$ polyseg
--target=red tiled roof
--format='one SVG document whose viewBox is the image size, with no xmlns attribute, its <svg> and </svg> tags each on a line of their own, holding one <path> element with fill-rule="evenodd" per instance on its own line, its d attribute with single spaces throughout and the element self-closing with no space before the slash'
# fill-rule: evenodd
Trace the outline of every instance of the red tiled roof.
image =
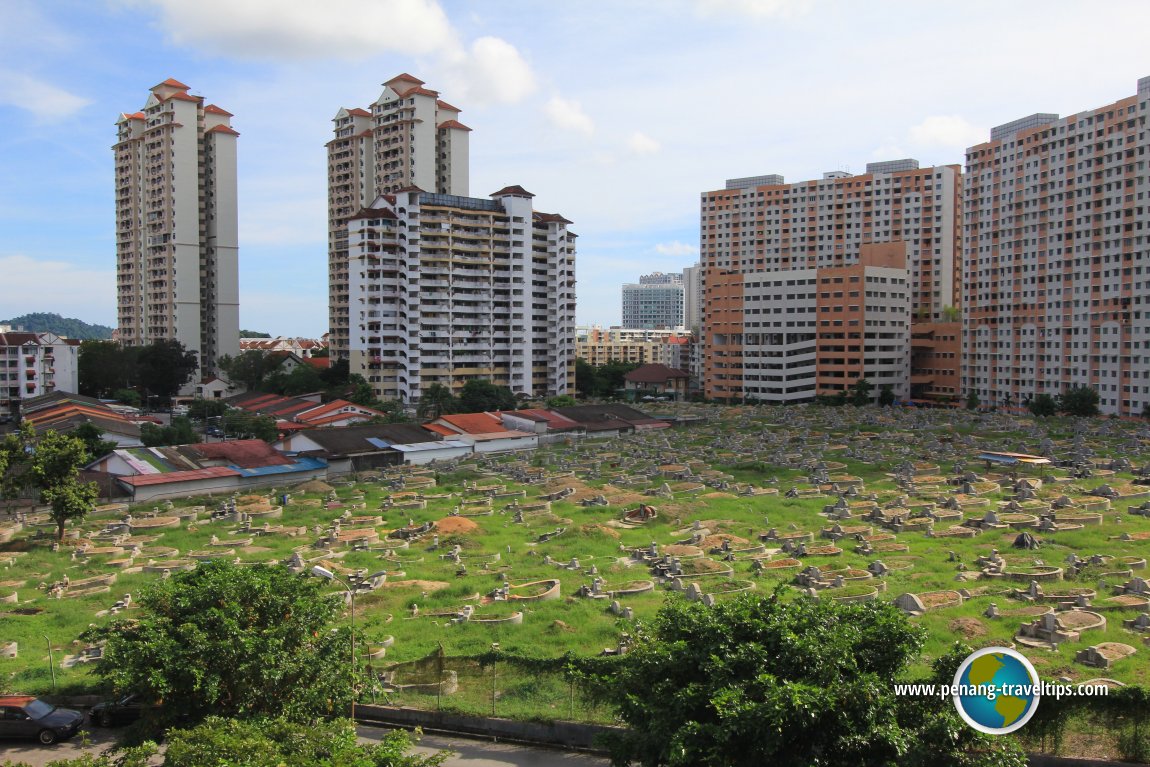
<svg viewBox="0 0 1150 767">
<path fill-rule="evenodd" d="M 398 94 L 402 97 L 405 98 L 412 95 L 419 95 L 428 96 L 436 98 L 440 94 L 436 91 L 416 86 Z"/>
<path fill-rule="evenodd" d="M 484 412 L 485 413 L 453 414 L 441 416 L 438 420 L 467 434 L 488 434 L 509 431 L 502 424 L 497 416 Z"/>
<path fill-rule="evenodd" d="M 226 116 L 231 117 L 235 115 L 213 104 L 209 104 L 204 107 L 204 112 L 206 113 Z"/>
<path fill-rule="evenodd" d="M 515 412 L 518 413 L 530 414 L 546 422 L 549 430 L 558 430 L 577 429 L 580 425 L 575 421 L 557 413 L 541 409 L 529 409 Z"/>
<path fill-rule="evenodd" d="M 624 380 L 635 383 L 663 383 L 671 379 L 686 379 L 690 377 L 687 372 L 660 364 L 646 364 L 624 375 Z"/>
<path fill-rule="evenodd" d="M 414 83 L 418 85 L 423 85 L 425 82 L 407 73 L 402 73 L 385 82 L 384 85 L 389 86 L 393 83 L 404 81 Z"/>
<path fill-rule="evenodd" d="M 368 207 L 361 210 L 357 213 L 347 218 L 348 221 L 353 220 L 368 219 L 373 218 L 398 219 L 398 216 L 391 210 L 384 208 L 372 208 Z"/>
<path fill-rule="evenodd" d="M 122 113 L 122 117 L 126 119 L 133 120 L 146 120 L 145 115 L 141 112 L 134 113 Z"/>
<path fill-rule="evenodd" d="M 353 108 L 346 111 L 349 115 L 354 116 L 370 117 L 371 113 L 366 110 L 362 108 Z"/>
<path fill-rule="evenodd" d="M 451 105 L 441 100 L 437 100 L 437 106 L 439 109 L 453 111 L 457 113 L 463 111 L 458 108 Z"/>
<path fill-rule="evenodd" d="M 558 214 L 536 212 L 533 214 L 534 220 L 543 223 L 555 223 L 572 224 L 573 222 Z"/>
<path fill-rule="evenodd" d="M 438 424 L 430 423 L 428 424 L 423 424 L 423 428 L 443 436 L 458 436 L 459 432 Z"/>
<path fill-rule="evenodd" d="M 117 476 L 118 481 L 134 487 L 164 484 L 224 477 L 241 476 L 236 470 L 225 467 L 212 467 L 203 469 L 131 476 Z"/>
<path fill-rule="evenodd" d="M 181 92 L 177 92 L 161 98 L 164 100 L 179 100 L 193 102 L 202 102 L 204 98 L 190 95 L 182 91 Z"/>
<path fill-rule="evenodd" d="M 221 133 L 234 136 L 240 136 L 239 132 L 225 125 L 217 125 L 204 132 L 209 133 Z"/>
<path fill-rule="evenodd" d="M 170 78 L 157 85 L 152 87 L 157 87 L 166 86 L 184 89 L 185 90 L 190 87 L 173 78 Z"/>
<path fill-rule="evenodd" d="M 436 127 L 439 129 L 458 129 L 468 131 L 472 131 L 471 128 L 455 120 L 448 120 L 441 123 Z"/>
<path fill-rule="evenodd" d="M 322 370 L 330 368 L 330 357 L 305 357 L 303 362 L 317 369 Z"/>
<path fill-rule="evenodd" d="M 489 195 L 490 197 L 511 196 L 517 196 L 534 197 L 535 195 L 527 191 L 518 185 L 511 185 Z"/>
<path fill-rule="evenodd" d="M 188 446 L 188 449 L 207 459 L 225 460 L 238 467 L 248 469 L 269 466 L 290 464 L 292 461 L 261 440 L 253 439 L 211 443 L 201 443 Z"/>
</svg>

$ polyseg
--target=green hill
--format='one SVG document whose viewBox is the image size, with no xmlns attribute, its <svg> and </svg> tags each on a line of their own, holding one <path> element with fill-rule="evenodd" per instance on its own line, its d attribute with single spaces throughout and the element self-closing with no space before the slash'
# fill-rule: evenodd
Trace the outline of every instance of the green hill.
<svg viewBox="0 0 1150 767">
<path fill-rule="evenodd" d="M 96 324 L 90 324 L 74 318 L 66 318 L 54 313 L 31 313 L 7 320 L 0 320 L 0 324 L 10 325 L 14 327 L 21 327 L 28 332 L 51 332 L 64 337 L 81 340 L 100 339 L 111 339 L 113 328 Z"/>
</svg>

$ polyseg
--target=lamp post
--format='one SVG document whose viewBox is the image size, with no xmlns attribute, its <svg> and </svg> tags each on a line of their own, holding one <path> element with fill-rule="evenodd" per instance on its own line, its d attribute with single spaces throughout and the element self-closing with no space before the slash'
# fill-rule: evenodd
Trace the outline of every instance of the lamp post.
<svg viewBox="0 0 1150 767">
<path fill-rule="evenodd" d="M 350 603 L 350 660 L 352 676 L 351 719 L 355 722 L 355 711 L 357 692 L 355 684 L 355 677 L 357 668 L 356 659 L 355 630 L 355 590 L 352 586 L 329 570 L 321 566 L 317 565 L 312 567 L 311 572 L 315 576 L 334 581 L 343 586 L 349 595 Z M 365 580 L 370 580 L 386 573 L 381 571 L 368 576 Z"/>
<path fill-rule="evenodd" d="M 56 693 L 57 689 L 51 640 L 47 635 L 41 635 L 46 639 L 47 646 L 53 693 Z"/>
<path fill-rule="evenodd" d="M 493 654 L 492 661 L 492 716 L 495 717 L 496 713 L 497 676 L 497 657 L 500 646 L 498 642 L 491 643 L 491 650 Z"/>
</svg>

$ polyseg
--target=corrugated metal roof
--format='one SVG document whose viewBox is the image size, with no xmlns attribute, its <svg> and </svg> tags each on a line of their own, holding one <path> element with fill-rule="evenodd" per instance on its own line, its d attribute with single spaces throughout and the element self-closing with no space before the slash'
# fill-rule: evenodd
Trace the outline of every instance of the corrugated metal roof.
<svg viewBox="0 0 1150 767">
<path fill-rule="evenodd" d="M 227 467 L 211 467 L 211 468 L 155 474 L 116 477 L 123 483 L 135 487 L 142 486 L 184 482 L 223 477 L 241 476 L 241 472 Z"/>
</svg>

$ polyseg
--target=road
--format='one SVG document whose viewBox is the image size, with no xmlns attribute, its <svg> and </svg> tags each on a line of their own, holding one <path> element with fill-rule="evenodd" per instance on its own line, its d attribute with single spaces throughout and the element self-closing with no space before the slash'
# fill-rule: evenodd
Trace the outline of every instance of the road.
<svg viewBox="0 0 1150 767">
<path fill-rule="evenodd" d="M 431 754 L 441 750 L 449 750 L 454 754 L 444 763 L 446 767 L 608 767 L 609 761 L 600 757 L 511 744 L 434 735 L 425 735 L 415 749 L 418 753 Z M 42 746 L 33 741 L 0 741 L 0 765 L 5 760 L 25 762 L 33 767 L 45 767 L 50 761 L 76 758 L 85 753 L 97 754 L 116 741 L 119 729 L 92 728 L 84 731 L 76 738 L 48 747 Z M 356 729 L 361 742 L 377 741 L 389 730 L 361 725 Z M 154 764 L 162 763 L 157 759 Z"/>
</svg>

